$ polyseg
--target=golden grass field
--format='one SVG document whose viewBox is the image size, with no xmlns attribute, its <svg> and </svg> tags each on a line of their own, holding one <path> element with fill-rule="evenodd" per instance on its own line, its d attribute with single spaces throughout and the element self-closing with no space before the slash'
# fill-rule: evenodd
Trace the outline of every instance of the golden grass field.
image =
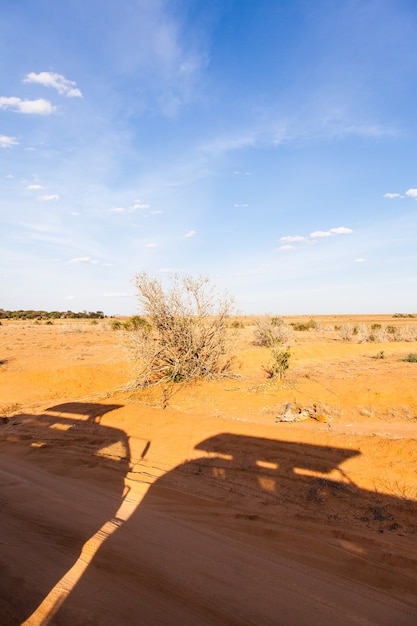
<svg viewBox="0 0 417 626">
<path fill-rule="evenodd" d="M 163 410 L 157 391 L 130 395 L 125 389 L 133 375 L 128 333 L 111 330 L 111 321 L 56 320 L 52 325 L 5 320 L 0 327 L 0 460 L 1 534 L 0 623 L 4 626 L 19 624 L 106 625 L 150 624 L 363 625 L 411 626 L 417 623 L 417 364 L 403 361 L 407 354 L 417 352 L 417 319 L 376 316 L 315 316 L 316 329 L 292 332 L 290 368 L 284 381 L 268 380 L 263 367 L 268 364 L 268 349 L 253 345 L 255 318 L 241 317 L 243 328 L 237 329 L 233 376 L 181 386 Z M 374 341 L 360 342 L 361 332 L 342 342 L 341 333 L 347 324 L 362 329 L 380 325 Z M 289 403 L 293 413 L 312 417 L 291 424 L 277 421 Z M 309 317 L 287 317 L 286 322 L 304 323 Z"/>
</svg>

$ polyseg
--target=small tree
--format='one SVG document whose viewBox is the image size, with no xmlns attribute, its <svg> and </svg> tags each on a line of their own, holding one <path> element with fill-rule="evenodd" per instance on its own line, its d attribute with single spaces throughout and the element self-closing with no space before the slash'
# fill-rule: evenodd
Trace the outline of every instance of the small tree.
<svg viewBox="0 0 417 626">
<path fill-rule="evenodd" d="M 183 276 L 173 275 L 171 287 L 165 290 L 159 279 L 150 277 L 145 271 L 134 277 L 142 315 L 146 317 L 147 324 L 138 324 L 133 331 L 135 355 L 138 366 L 138 372 L 133 384 L 134 388 L 143 388 L 154 385 L 162 385 L 164 402 L 172 395 L 176 383 L 191 381 L 202 377 L 213 378 L 226 373 L 231 367 L 229 317 L 233 309 L 233 299 L 228 295 L 218 295 L 206 277 L 194 278 L 188 275 Z"/>
</svg>

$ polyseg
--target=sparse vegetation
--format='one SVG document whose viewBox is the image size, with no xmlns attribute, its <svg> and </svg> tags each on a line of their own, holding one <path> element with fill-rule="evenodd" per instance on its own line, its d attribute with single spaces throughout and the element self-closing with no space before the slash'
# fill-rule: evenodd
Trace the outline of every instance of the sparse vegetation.
<svg viewBox="0 0 417 626">
<path fill-rule="evenodd" d="M 374 358 L 380 360 L 385 359 L 385 352 L 382 350 L 376 354 Z"/>
<path fill-rule="evenodd" d="M 255 345 L 266 347 L 270 348 L 270 361 L 268 365 L 263 367 L 269 378 L 276 378 L 280 379 L 284 378 L 286 372 L 289 367 L 289 360 L 291 355 L 289 346 L 284 347 L 291 335 L 291 330 L 282 318 L 278 317 L 259 321 L 254 332 L 255 336 Z"/>
<path fill-rule="evenodd" d="M 354 328 L 352 324 L 348 323 L 349 324 L 344 324 L 340 326 L 340 330 L 339 331 L 341 340 L 346 342 L 351 340 L 352 336 L 353 336 Z"/>
<path fill-rule="evenodd" d="M 417 363 L 417 353 L 410 353 L 403 359 L 402 359 L 404 362 Z"/>
<path fill-rule="evenodd" d="M 317 324 L 315 320 L 311 318 L 308 322 L 302 323 L 292 323 L 290 324 L 295 331 L 308 331 L 312 329 L 317 329 Z"/>
<path fill-rule="evenodd" d="M 127 320 L 123 322 L 116 319 L 111 321 L 110 326 L 112 330 L 116 330 L 134 331 L 140 328 L 145 332 L 151 332 L 151 324 L 143 317 L 136 315 L 131 317 Z"/>
<path fill-rule="evenodd" d="M 286 372 L 289 367 L 289 362 L 291 354 L 289 345 L 285 348 L 279 344 L 275 344 L 271 346 L 271 359 L 269 364 L 263 368 L 267 374 L 269 378 L 277 378 L 280 380 L 285 377 Z"/>
<path fill-rule="evenodd" d="M 173 275 L 171 287 L 165 290 L 159 279 L 151 278 L 145 271 L 135 277 L 140 305 L 145 318 L 138 317 L 133 330 L 135 360 L 138 365 L 138 372 L 131 386 L 135 389 L 156 385 L 162 385 L 164 401 L 173 393 L 173 385 L 180 382 L 186 382 L 203 377 L 212 378 L 226 374 L 231 367 L 229 317 L 233 308 L 233 299 L 228 295 L 218 295 L 206 277 L 194 278 L 188 275 L 181 277 Z"/>
<path fill-rule="evenodd" d="M 291 336 L 291 330 L 282 318 L 278 317 L 274 317 L 272 318 L 267 318 L 257 322 L 257 326 L 254 332 L 255 339 L 254 340 L 254 345 L 271 347 L 277 344 L 282 344 L 287 342 Z"/>
</svg>

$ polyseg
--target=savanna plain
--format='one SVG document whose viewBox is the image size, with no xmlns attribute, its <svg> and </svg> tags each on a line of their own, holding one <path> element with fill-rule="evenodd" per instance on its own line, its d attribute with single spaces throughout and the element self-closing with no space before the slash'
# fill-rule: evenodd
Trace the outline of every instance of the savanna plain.
<svg viewBox="0 0 417 626">
<path fill-rule="evenodd" d="M 167 402 L 161 402 L 160 390 L 129 391 L 135 367 L 130 349 L 132 333 L 113 329 L 111 320 L 3 321 L 0 327 L 0 623 L 4 625 L 214 625 L 359 625 L 410 626 L 417 623 L 417 363 L 409 356 L 417 353 L 417 319 L 390 315 L 286 317 L 291 355 L 284 378 L 268 378 L 269 349 L 253 344 L 257 318 L 243 316 L 230 321 L 235 343 L 232 371 L 228 377 L 177 385 Z"/>
</svg>

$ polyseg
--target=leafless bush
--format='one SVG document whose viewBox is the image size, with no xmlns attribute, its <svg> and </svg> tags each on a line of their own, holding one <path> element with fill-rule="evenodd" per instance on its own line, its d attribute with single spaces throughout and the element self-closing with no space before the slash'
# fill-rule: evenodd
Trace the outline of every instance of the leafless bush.
<svg viewBox="0 0 417 626">
<path fill-rule="evenodd" d="M 268 318 L 257 322 L 257 326 L 254 332 L 254 345 L 271 347 L 277 344 L 284 344 L 288 342 L 292 334 L 292 330 L 281 317 L 274 317 L 272 318 Z"/>
<path fill-rule="evenodd" d="M 233 309 L 233 300 L 228 294 L 218 295 L 206 277 L 195 278 L 188 276 L 180 277 L 174 274 L 170 289 L 164 289 L 159 279 L 149 277 L 145 271 L 134 277 L 142 312 L 149 324 L 139 325 L 133 330 L 135 357 L 139 369 L 132 387 L 136 389 L 154 385 L 162 385 L 164 398 L 168 398 L 173 392 L 173 386 L 177 383 L 189 381 L 203 377 L 212 378 L 226 374 L 230 367 L 231 332 L 229 328 L 229 316 Z"/>
<path fill-rule="evenodd" d="M 374 335 L 366 324 L 360 324 L 357 328 L 357 337 L 358 343 L 365 343 L 371 340 L 371 337 L 374 337 Z"/>
<path fill-rule="evenodd" d="M 342 325 L 339 330 L 340 337 L 342 340 L 347 342 L 351 340 L 353 336 L 354 332 L 354 327 L 352 324 L 348 323 L 343 325 Z"/>
</svg>

